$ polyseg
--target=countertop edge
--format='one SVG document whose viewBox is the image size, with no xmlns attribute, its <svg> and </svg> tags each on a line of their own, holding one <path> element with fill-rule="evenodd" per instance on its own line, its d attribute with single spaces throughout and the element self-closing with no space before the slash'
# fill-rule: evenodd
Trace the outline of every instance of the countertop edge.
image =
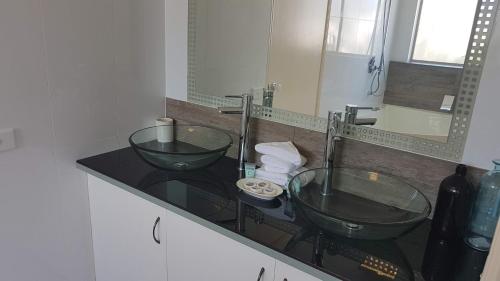
<svg viewBox="0 0 500 281">
<path fill-rule="evenodd" d="M 337 281 L 341 280 L 340 277 L 336 277 L 314 268 L 302 262 L 276 251 L 250 239 L 224 228 L 204 219 L 161 200 L 154 197 L 98 172 L 87 167 L 79 163 L 76 163 L 76 167 L 86 173 L 96 177 L 133 194 L 150 202 L 166 209 L 189 220 L 218 233 L 228 238 L 238 242 L 255 250 L 274 258 L 279 261 L 306 273 L 321 280 L 328 281 Z"/>
</svg>

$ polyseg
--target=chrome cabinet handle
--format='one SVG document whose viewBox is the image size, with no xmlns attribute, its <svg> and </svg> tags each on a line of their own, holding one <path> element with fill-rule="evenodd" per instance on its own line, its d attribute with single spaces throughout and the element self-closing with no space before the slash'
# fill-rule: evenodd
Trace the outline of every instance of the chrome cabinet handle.
<svg viewBox="0 0 500 281">
<path fill-rule="evenodd" d="M 157 227 L 160 221 L 160 217 L 158 217 L 155 222 L 153 228 L 153 237 L 154 241 L 158 244 L 160 244 L 160 240 L 159 236 L 158 239 L 155 234 L 156 230 Z"/>
<path fill-rule="evenodd" d="M 265 271 L 265 269 L 266 268 L 262 267 L 258 276 L 258 277 L 257 281 L 262 281 L 262 278 Z"/>
</svg>

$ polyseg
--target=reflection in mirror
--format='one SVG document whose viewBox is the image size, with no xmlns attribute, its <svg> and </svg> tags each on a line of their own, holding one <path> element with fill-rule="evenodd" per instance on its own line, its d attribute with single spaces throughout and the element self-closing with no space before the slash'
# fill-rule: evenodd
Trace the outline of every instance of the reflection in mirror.
<svg viewBox="0 0 500 281">
<path fill-rule="evenodd" d="M 189 0 L 189 94 L 220 97 L 245 93 L 254 93 L 256 104 L 324 118 L 331 111 L 345 112 L 347 105 L 372 108 L 372 110 L 355 109 L 356 114 L 350 114 L 350 123 L 435 141 L 446 143 L 461 81 L 464 61 L 468 48 L 478 0 L 316 0 Z"/>
<path fill-rule="evenodd" d="M 189 25 L 191 41 L 189 60 L 190 81 L 188 86 L 190 93 L 203 95 L 223 97 L 227 95 L 238 95 L 248 91 L 253 88 L 263 88 L 267 80 L 266 74 L 271 16 L 271 0 L 189 0 Z"/>
<path fill-rule="evenodd" d="M 459 3 L 452 0 L 442 0 L 438 1 L 422 1 L 418 21 L 418 27 L 413 50 L 412 59 L 414 61 L 458 65 L 463 65 L 467 48 L 469 42 L 471 29 L 475 11 L 477 0 L 464 0 Z M 442 12 L 449 10 L 453 6 L 451 14 Z"/>
<path fill-rule="evenodd" d="M 327 40 L 321 84 L 320 102 L 317 114 L 324 118 L 329 110 L 344 111 L 345 105 L 352 104 L 367 107 L 378 107 L 378 111 L 360 110 L 357 117 L 361 119 L 376 118 L 373 128 L 419 137 L 446 143 L 450 128 L 454 98 L 458 92 L 463 65 L 469 41 L 477 0 L 456 1 L 448 0 L 421 1 L 415 0 L 332 0 L 330 9 Z"/>
<path fill-rule="evenodd" d="M 220 97 L 245 93 L 254 93 L 254 102 L 260 105 L 285 109 L 311 115 L 316 114 L 316 104 L 322 60 L 323 46 L 328 5 L 328 0 L 251 0 L 189 0 L 189 71 L 188 90 L 190 95 L 200 95 Z"/>
</svg>

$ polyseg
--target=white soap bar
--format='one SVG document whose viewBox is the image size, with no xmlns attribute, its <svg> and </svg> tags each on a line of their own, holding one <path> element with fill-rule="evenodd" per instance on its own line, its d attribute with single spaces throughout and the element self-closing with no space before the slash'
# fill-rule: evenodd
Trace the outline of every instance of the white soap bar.
<svg viewBox="0 0 500 281">
<path fill-rule="evenodd" d="M 166 143 L 173 142 L 174 140 L 174 120 L 170 118 L 160 118 L 156 120 L 157 132 L 157 141 L 161 143 Z"/>
</svg>

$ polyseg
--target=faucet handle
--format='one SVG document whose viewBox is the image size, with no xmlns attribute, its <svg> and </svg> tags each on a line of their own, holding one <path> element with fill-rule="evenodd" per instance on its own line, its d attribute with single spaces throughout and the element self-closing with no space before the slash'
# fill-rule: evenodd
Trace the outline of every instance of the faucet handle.
<svg viewBox="0 0 500 281">
<path fill-rule="evenodd" d="M 380 107 L 366 107 L 355 105 L 348 104 L 347 106 L 346 104 L 346 112 L 348 113 L 353 112 L 357 112 L 359 110 L 366 110 L 379 111 L 380 109 Z"/>
<path fill-rule="evenodd" d="M 222 114 L 242 114 L 243 112 L 243 95 L 226 95 L 223 97 L 228 98 L 238 98 L 242 100 L 242 104 L 241 105 L 237 107 L 231 106 L 222 107 L 218 107 L 218 112 Z"/>
<path fill-rule="evenodd" d="M 366 110 L 379 111 L 380 109 L 380 107 L 358 107 L 358 110 Z"/>
<path fill-rule="evenodd" d="M 272 92 L 278 91 L 280 90 L 282 86 L 281 83 L 274 81 L 276 82 L 273 82 L 267 85 L 267 90 L 270 91 L 274 91 Z"/>
<path fill-rule="evenodd" d="M 357 115 L 359 110 L 366 110 L 379 111 L 381 107 L 360 107 L 356 105 L 352 105 L 348 104 L 345 109 L 345 121 L 344 125 L 348 124 L 361 125 L 373 125 L 377 122 L 377 118 L 370 118 L 358 119 Z"/>
<path fill-rule="evenodd" d="M 253 94 L 249 93 L 245 93 L 241 95 L 226 95 L 225 98 L 234 98 L 241 99 L 243 100 L 248 99 L 254 96 Z"/>
<path fill-rule="evenodd" d="M 250 112 L 251 108 L 253 104 L 253 95 L 249 94 L 244 94 L 242 95 L 228 95 L 224 97 L 229 98 L 237 98 L 242 100 L 241 105 L 238 107 L 219 107 L 218 109 L 219 113 L 228 114 L 241 114 L 245 112 Z"/>
<path fill-rule="evenodd" d="M 238 98 L 243 99 L 243 95 L 226 95 L 225 98 Z"/>
<path fill-rule="evenodd" d="M 241 99 L 242 100 L 241 105 L 242 108 L 243 106 L 244 95 L 225 95 L 225 98 L 237 99 Z"/>
<path fill-rule="evenodd" d="M 253 94 L 243 93 L 245 94 L 239 95 L 226 95 L 225 98 L 229 98 L 240 99 L 242 100 L 242 106 L 245 106 L 245 103 L 252 103 L 253 99 Z"/>
</svg>

